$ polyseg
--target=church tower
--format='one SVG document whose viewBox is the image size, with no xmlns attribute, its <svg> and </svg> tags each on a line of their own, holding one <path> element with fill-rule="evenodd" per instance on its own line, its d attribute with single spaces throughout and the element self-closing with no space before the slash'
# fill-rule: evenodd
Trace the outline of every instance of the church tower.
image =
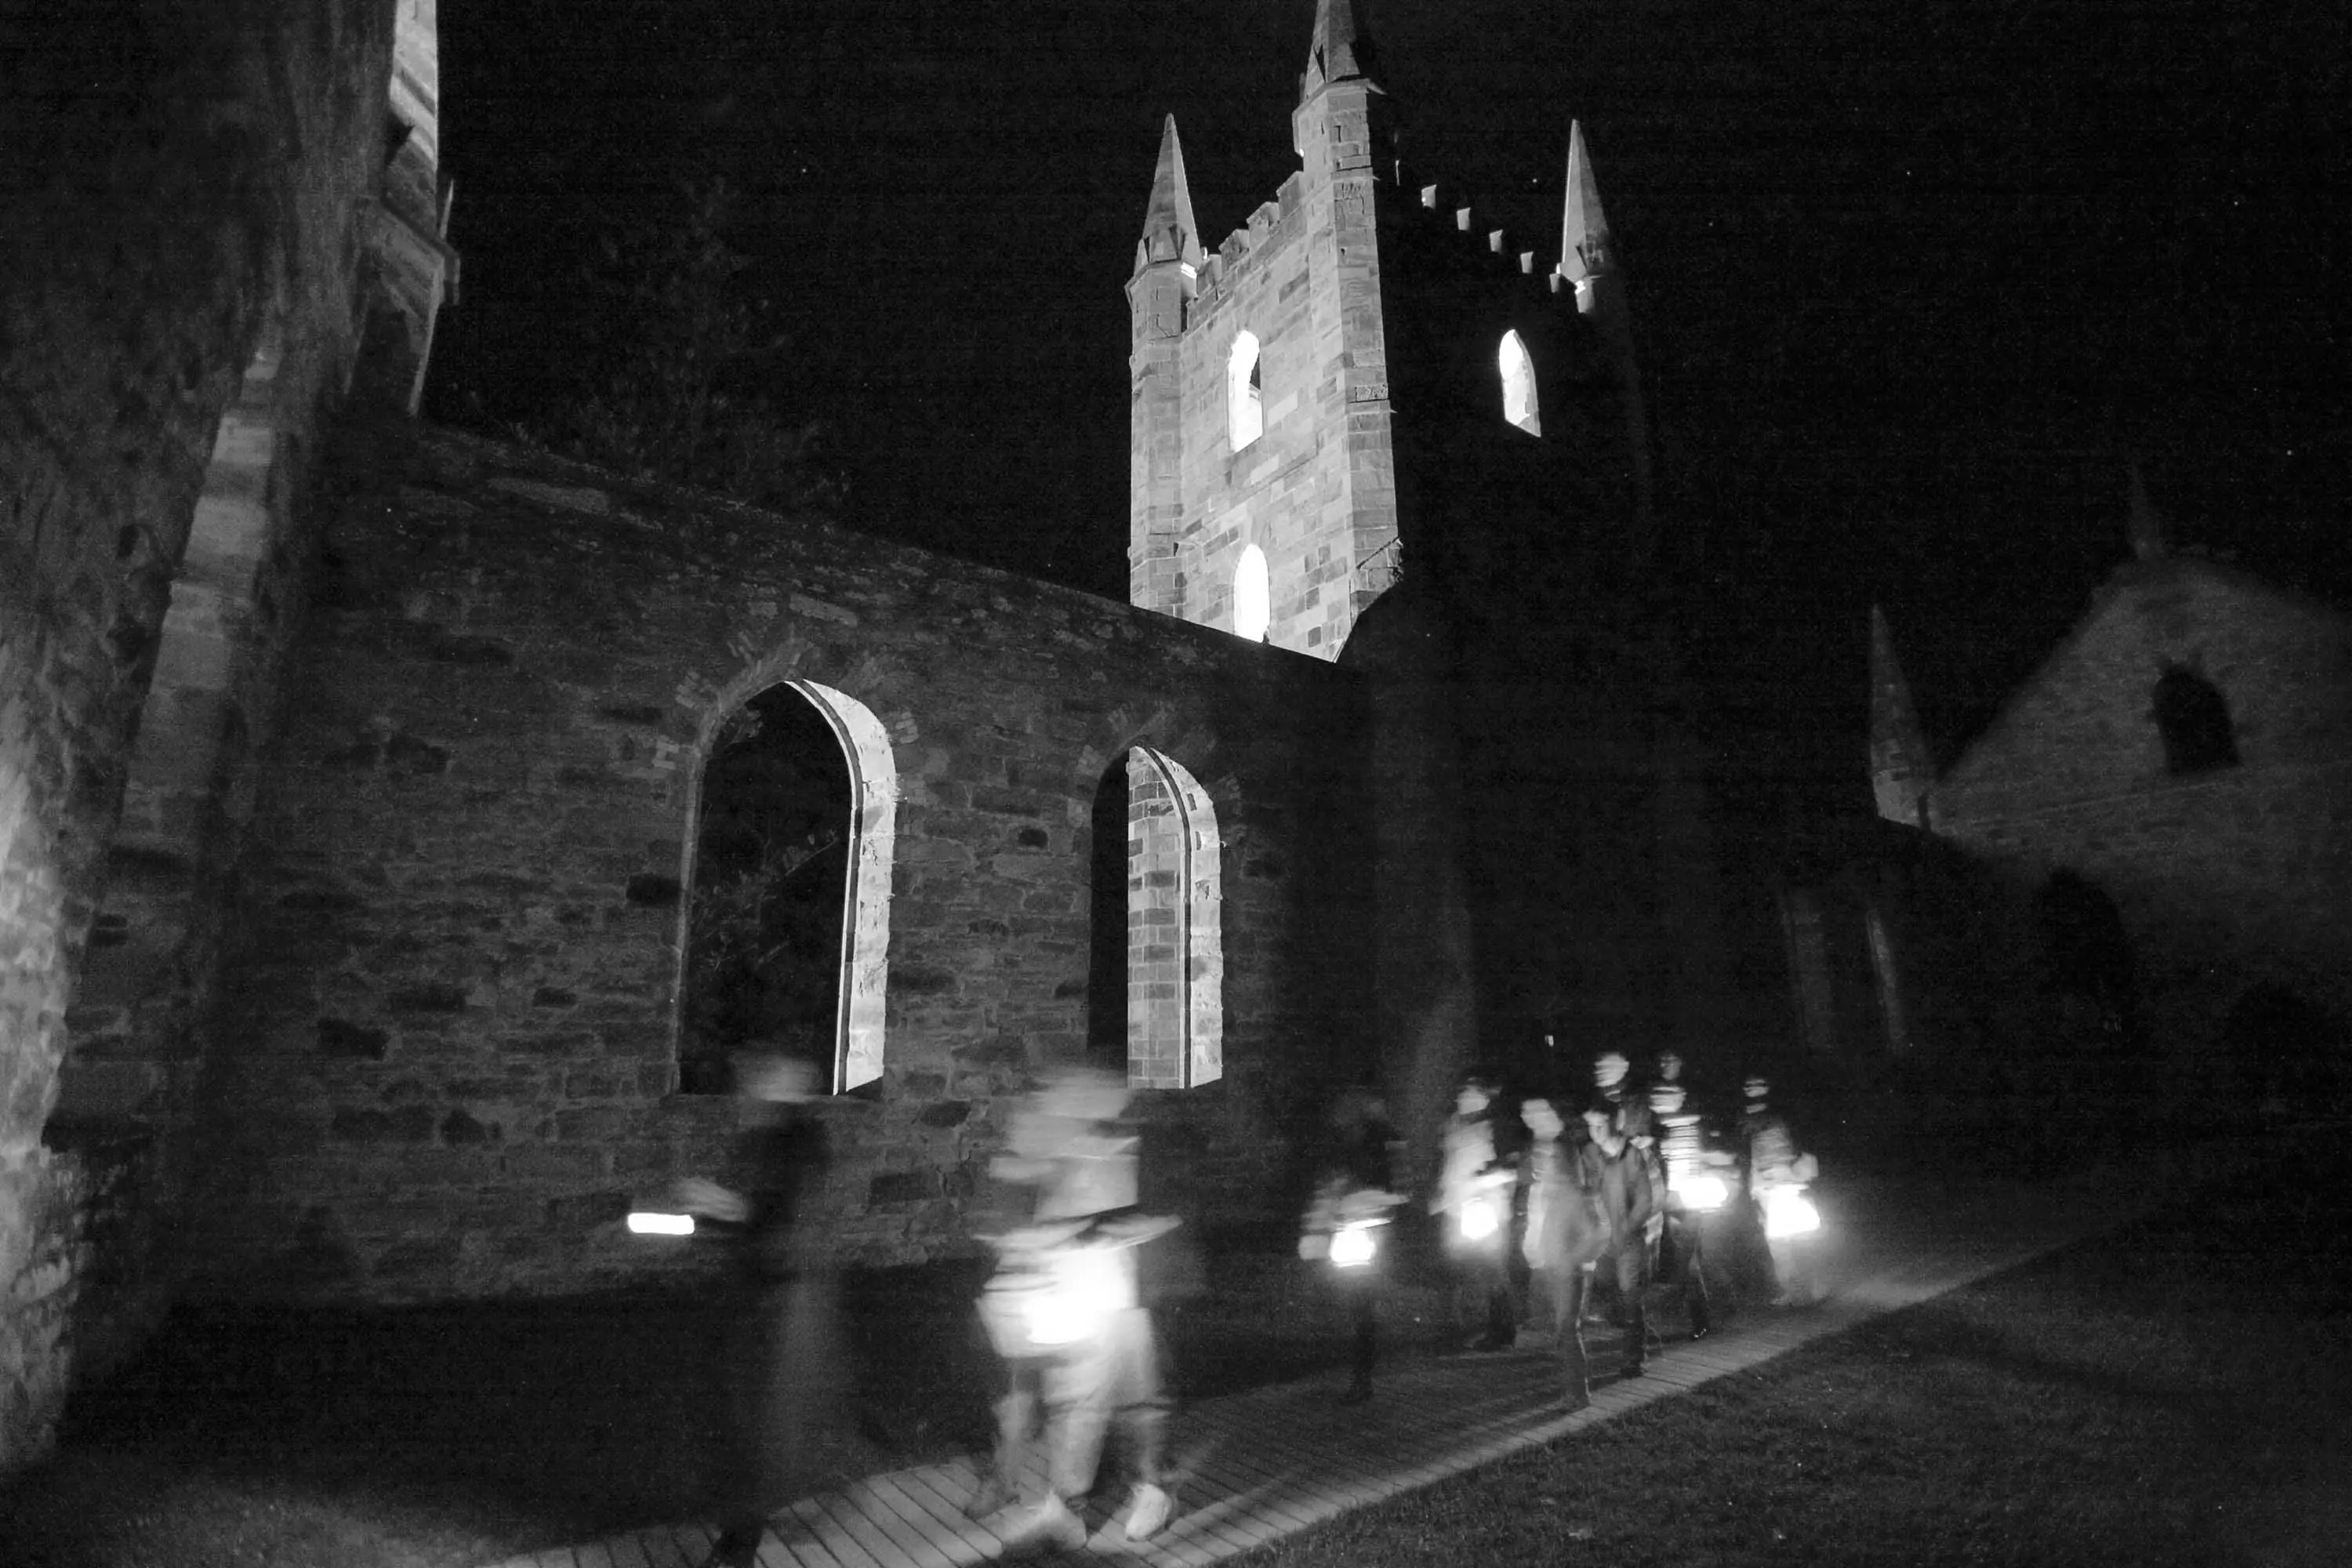
<svg viewBox="0 0 2352 1568">
<path fill-rule="evenodd" d="M 1200 240 L 1175 122 L 1166 123 L 1132 274 L 1130 597 L 1137 605 L 1325 659 L 1338 659 L 1363 613 L 1407 575 L 1471 618 L 1598 626 L 1645 563 L 1648 470 L 1624 298 L 1580 129 L 1572 128 L 1560 254 L 1519 248 L 1445 188 L 1407 173 L 1396 157 L 1392 107 L 1355 0 L 1320 0 L 1291 129 L 1301 168 L 1213 250 Z M 1552 583 L 1564 587 L 1535 606 L 1501 608 Z"/>
<path fill-rule="evenodd" d="M 1130 599 L 1137 605 L 1318 657 L 1336 658 L 1358 614 L 1395 579 L 1397 518 L 1376 226 L 1379 203 L 1394 198 L 1386 95 L 1372 76 L 1371 47 L 1349 0 L 1321 0 L 1292 129 L 1302 167 L 1212 254 L 1204 255 L 1195 228 L 1175 124 L 1167 123 L 1129 294 L 1132 314 Z"/>
</svg>

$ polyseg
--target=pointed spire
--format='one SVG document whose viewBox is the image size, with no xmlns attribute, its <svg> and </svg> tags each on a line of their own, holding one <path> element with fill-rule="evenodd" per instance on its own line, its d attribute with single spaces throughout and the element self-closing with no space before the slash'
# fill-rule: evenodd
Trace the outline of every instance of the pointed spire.
<svg viewBox="0 0 2352 1568">
<path fill-rule="evenodd" d="M 1172 114 L 1167 116 L 1143 231 L 1137 248 L 1136 268 L 1138 271 L 1155 262 L 1178 260 L 1197 271 L 1203 260 L 1175 121 Z"/>
<path fill-rule="evenodd" d="M 2129 503 L 2127 531 L 2134 556 L 2140 561 L 2158 560 L 2169 553 L 2164 520 L 2148 497 L 2138 463 L 2136 459 L 2128 464 Z"/>
<path fill-rule="evenodd" d="M 1614 273 L 1612 240 L 1580 121 L 1571 121 L 1560 258 L 1558 271 L 1576 288 L 1580 311 L 1592 310 L 1592 280 Z"/>
<path fill-rule="evenodd" d="M 1355 0 L 1318 0 L 1317 16 L 1307 65 L 1301 80 L 1300 101 L 1302 105 L 1328 82 L 1355 78 L 1370 78 L 1376 65 L 1376 57 L 1370 34 L 1357 18 Z"/>
<path fill-rule="evenodd" d="M 1927 797 L 1934 780 L 1932 763 L 1908 685 L 1897 661 L 1888 622 L 1880 605 L 1871 606 L 1869 760 L 1875 802 L 1882 818 L 1907 826 L 1928 826 Z"/>
</svg>

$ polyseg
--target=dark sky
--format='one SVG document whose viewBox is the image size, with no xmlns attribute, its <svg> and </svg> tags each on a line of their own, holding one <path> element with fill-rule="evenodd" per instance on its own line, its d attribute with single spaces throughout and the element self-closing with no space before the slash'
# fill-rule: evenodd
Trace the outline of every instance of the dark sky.
<svg viewBox="0 0 2352 1568">
<path fill-rule="evenodd" d="M 1948 741 L 2043 651 L 2124 550 L 2125 461 L 2136 454 L 2178 537 L 2339 596 L 2349 584 L 2347 386 L 2352 78 L 2341 7 L 2300 0 L 2263 7 L 2152 0 L 1370 0 L 1365 8 L 1413 164 L 1462 189 L 1532 248 L 1555 249 L 1568 122 L 1583 120 L 1628 278 L 1664 459 L 1668 522 L 1702 563 L 1717 650 L 1765 646 L 1857 693 L 1861 605 L 1885 601 L 1930 725 Z M 720 171 L 747 191 L 743 240 L 795 332 L 789 395 L 854 468 L 853 523 L 1124 597 L 1127 279 L 1164 113 L 1177 115 L 1203 237 L 1213 246 L 1294 168 L 1287 119 L 1311 27 L 1312 0 L 467 0 L 441 10 L 445 162 L 459 184 L 454 238 L 466 255 L 464 304 L 444 317 L 431 402 L 446 417 L 510 419 L 529 411 L 578 333 L 572 268 L 599 226 L 659 207 L 679 174 Z"/>
</svg>

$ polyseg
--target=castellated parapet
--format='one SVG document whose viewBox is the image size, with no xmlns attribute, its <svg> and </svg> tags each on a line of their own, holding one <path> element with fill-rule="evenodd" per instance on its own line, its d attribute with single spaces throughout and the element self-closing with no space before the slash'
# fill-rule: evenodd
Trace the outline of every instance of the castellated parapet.
<svg viewBox="0 0 2352 1568">
<path fill-rule="evenodd" d="M 1293 128 L 1303 166 L 1210 253 L 1198 241 L 1173 121 L 1168 127 L 1129 296 L 1134 316 L 1130 598 L 1139 605 L 1244 635 L 1260 635 L 1247 602 L 1263 582 L 1265 640 L 1309 657 L 1338 658 L 1358 618 L 1407 571 L 1437 569 L 1452 544 L 1432 533 L 1465 498 L 1524 520 L 1552 516 L 1572 496 L 1580 544 L 1600 544 L 1595 491 L 1622 490 L 1637 465 L 1619 399 L 1591 397 L 1597 381 L 1624 381 L 1549 255 L 1519 247 L 1438 185 L 1421 186 L 1395 159 L 1387 93 L 1365 74 L 1361 32 L 1327 5 Z M 1497 358 L 1509 333 L 1528 369 L 1524 416 L 1507 411 Z M 1400 466 L 1400 441 L 1429 453 Z M 1326 47 L 1340 33 L 1353 47 Z"/>
</svg>

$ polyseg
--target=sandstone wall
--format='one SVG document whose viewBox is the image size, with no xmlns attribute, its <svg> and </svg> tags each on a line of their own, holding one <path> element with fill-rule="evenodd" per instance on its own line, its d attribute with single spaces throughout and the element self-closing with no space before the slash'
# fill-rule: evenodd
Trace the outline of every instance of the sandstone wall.
<svg viewBox="0 0 2352 1568">
<path fill-rule="evenodd" d="M 201 1252 L 208 1288 L 392 1299 L 586 1288 L 688 1262 L 693 1250 L 630 1237 L 619 1223 L 630 1202 L 686 1171 L 723 1169 L 740 1113 L 732 1100 L 675 1094 L 680 908 L 699 765 L 723 715 L 781 679 L 813 679 L 869 709 L 886 736 L 898 783 L 880 1079 L 824 1107 L 839 1162 L 819 1209 L 838 1257 L 902 1262 L 966 1248 L 961 1205 L 999 1141 L 1004 1100 L 1037 1061 L 1084 1054 L 1093 798 L 1108 766 L 1137 742 L 1178 762 L 1212 798 L 1221 839 L 1224 1079 L 1146 1097 L 1157 1194 L 1204 1222 L 1287 1209 L 1287 1120 L 1328 1082 L 1328 1062 L 1360 1025 L 1353 678 L 1319 661 L 876 540 L 607 478 L 442 433 L 366 428 L 337 457 L 331 570 L 258 805 L 209 1117 L 220 1138 Z"/>
<path fill-rule="evenodd" d="M 2074 634 L 1936 788 L 1929 802 L 1934 828 L 2031 884 L 2061 867 L 2084 874 L 2116 900 L 2133 941 L 2151 1026 L 2159 1044 L 2179 1052 L 2210 1040 L 2231 1001 L 2257 982 L 2276 983 L 2345 1015 L 2352 1005 L 2352 619 L 2226 568 L 2189 557 L 2137 564 L 2120 573 Z M 2169 773 L 2151 705 L 2154 682 L 2168 662 L 2196 668 L 2227 700 L 2239 758 L 2237 764 L 2179 776 Z"/>
<path fill-rule="evenodd" d="M 359 201 L 375 189 L 390 56 L 390 0 L 240 0 L 201 7 L 100 3 L 45 8 L 11 23 L 11 78 L 0 129 L 13 173 L 0 214 L 0 1467 L 39 1452 L 69 1375 L 75 1179 L 52 1168 L 40 1140 L 54 1099 L 79 955 L 107 879 L 106 854 L 165 615 L 221 416 L 273 314 L 304 347 L 289 376 L 304 409 L 340 380 L 351 341 Z"/>
</svg>

